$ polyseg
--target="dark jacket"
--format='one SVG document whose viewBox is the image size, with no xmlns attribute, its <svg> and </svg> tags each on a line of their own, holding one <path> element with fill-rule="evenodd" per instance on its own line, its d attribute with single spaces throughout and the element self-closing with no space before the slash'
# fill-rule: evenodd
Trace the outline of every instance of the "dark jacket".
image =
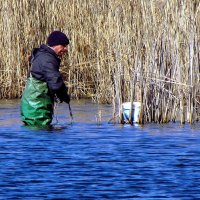
<svg viewBox="0 0 200 200">
<path fill-rule="evenodd" d="M 32 76 L 37 79 L 43 81 L 47 82 L 47 84 L 51 94 L 55 95 L 62 101 L 69 103 L 70 99 L 69 95 L 68 94 L 68 88 L 66 87 L 59 70 L 61 60 L 59 59 L 57 55 L 51 48 L 46 45 L 43 44 L 38 48 L 33 49 L 30 59 L 31 68 L 30 71 Z"/>
</svg>

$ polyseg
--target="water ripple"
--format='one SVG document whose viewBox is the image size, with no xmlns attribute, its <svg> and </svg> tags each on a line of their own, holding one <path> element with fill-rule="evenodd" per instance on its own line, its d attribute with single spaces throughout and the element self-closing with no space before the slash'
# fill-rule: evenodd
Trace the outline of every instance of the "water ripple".
<svg viewBox="0 0 200 200">
<path fill-rule="evenodd" d="M 7 119 L 5 124 L 1 126 L 0 133 L 0 199 L 91 199 L 168 199 L 200 199 L 200 125 L 191 126 L 187 125 L 181 128 L 178 124 L 158 125 L 154 124 L 142 126 L 125 126 L 113 125 L 103 122 L 100 126 L 93 122 L 85 122 L 77 121 L 72 126 L 68 125 L 58 130 L 35 130 L 24 127 L 15 119 L 10 121 Z M 13 107 L 14 117 L 16 116 L 17 109 Z"/>
</svg>

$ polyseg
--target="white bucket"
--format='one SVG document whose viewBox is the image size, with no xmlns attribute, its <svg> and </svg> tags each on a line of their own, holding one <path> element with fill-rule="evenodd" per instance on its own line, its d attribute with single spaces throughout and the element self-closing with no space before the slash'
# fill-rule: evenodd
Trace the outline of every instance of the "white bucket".
<svg viewBox="0 0 200 200">
<path fill-rule="evenodd" d="M 141 106 L 141 102 L 133 102 L 132 111 L 133 124 L 134 123 L 138 123 L 139 122 L 139 118 Z M 127 121 L 129 120 L 129 115 L 131 106 L 131 102 L 126 102 L 122 104 L 122 111 L 124 116 L 124 120 Z"/>
</svg>

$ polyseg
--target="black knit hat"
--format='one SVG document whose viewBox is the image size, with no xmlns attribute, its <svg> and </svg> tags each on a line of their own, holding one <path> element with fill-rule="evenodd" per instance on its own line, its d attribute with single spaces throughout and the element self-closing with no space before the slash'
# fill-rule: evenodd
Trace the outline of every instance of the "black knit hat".
<svg viewBox="0 0 200 200">
<path fill-rule="evenodd" d="M 47 43 L 48 45 L 52 47 L 52 46 L 61 45 L 67 45 L 69 44 L 69 40 L 68 38 L 63 32 L 59 31 L 54 31 L 48 36 Z"/>
</svg>

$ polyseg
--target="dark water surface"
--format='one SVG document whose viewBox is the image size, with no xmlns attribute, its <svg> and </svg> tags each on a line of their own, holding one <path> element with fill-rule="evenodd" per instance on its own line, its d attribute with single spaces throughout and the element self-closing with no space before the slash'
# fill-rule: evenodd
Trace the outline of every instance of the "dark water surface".
<svg viewBox="0 0 200 200">
<path fill-rule="evenodd" d="M 59 124 L 56 124 L 55 130 L 35 130 L 24 127 L 20 121 L 19 116 L 19 101 L 0 101 L 0 199 L 75 199 L 146 199 L 200 199 L 200 125 L 198 124 L 192 126 L 186 125 L 180 127 L 179 123 L 163 125 L 152 124 L 143 126 L 113 125 L 107 123 L 111 116 L 112 111 L 111 106 L 93 104 L 88 101 L 73 101 L 72 106 L 74 117 L 74 123 L 70 126 L 70 119 L 67 105 L 63 104 L 56 111 Z M 99 126 L 95 120 L 101 116 L 101 122 Z"/>
</svg>

